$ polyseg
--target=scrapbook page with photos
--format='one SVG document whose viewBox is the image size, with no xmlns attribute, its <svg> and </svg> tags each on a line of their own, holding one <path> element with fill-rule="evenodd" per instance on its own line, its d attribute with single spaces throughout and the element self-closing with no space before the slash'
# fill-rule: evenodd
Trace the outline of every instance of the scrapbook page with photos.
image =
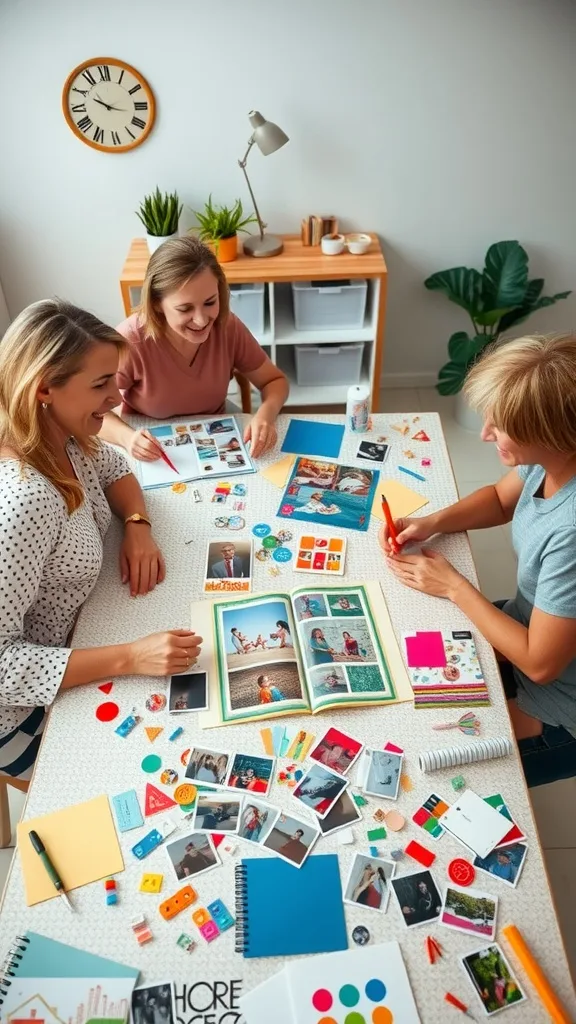
<svg viewBox="0 0 576 1024">
<path fill-rule="evenodd" d="M 371 512 L 378 479 L 378 471 L 356 467 L 343 466 L 336 463 L 301 456 L 295 463 L 277 513 L 279 517 L 309 523 L 314 523 L 364 532 L 368 530 Z"/>
<path fill-rule="evenodd" d="M 254 467 L 242 439 L 242 433 L 234 417 L 225 416 L 221 418 L 190 422 L 159 424 L 149 428 L 149 432 L 160 445 L 177 472 L 162 458 L 152 462 L 138 462 L 137 469 L 143 490 L 169 486 L 178 481 L 184 482 L 205 478 L 214 478 L 254 472 Z"/>
<path fill-rule="evenodd" d="M 193 605 L 193 621 L 205 638 L 199 666 L 209 674 L 211 695 L 210 710 L 198 716 L 202 728 L 308 712 L 314 713 L 330 708 L 389 703 L 413 699 L 409 681 L 393 631 L 382 592 L 377 583 L 298 588 L 289 593 L 265 593 L 257 596 L 216 601 L 210 607 L 212 622 L 203 626 L 201 619 L 206 617 L 206 601 Z"/>
</svg>

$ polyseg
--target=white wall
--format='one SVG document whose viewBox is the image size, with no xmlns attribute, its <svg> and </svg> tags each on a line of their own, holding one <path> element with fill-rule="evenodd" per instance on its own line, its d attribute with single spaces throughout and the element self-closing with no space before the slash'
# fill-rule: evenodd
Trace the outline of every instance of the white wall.
<svg viewBox="0 0 576 1024">
<path fill-rule="evenodd" d="M 549 291 L 576 286 L 576 121 L 574 117 L 576 4 L 569 0 L 193 0 L 98 0 L 97 5 L 68 0 L 0 0 L 0 277 L 12 316 L 30 301 L 56 292 L 92 309 L 107 321 L 119 321 L 121 308 L 117 278 L 131 237 L 142 233 L 133 211 L 146 190 L 177 188 L 188 206 L 199 206 L 212 190 L 215 200 L 248 199 L 237 162 L 249 135 L 248 111 L 256 107 L 290 134 L 291 145 L 267 159 L 254 151 L 250 167 L 257 197 L 272 230 L 293 232 L 308 212 L 336 212 L 346 227 L 377 229 L 383 240 L 391 276 L 385 370 L 391 382 L 425 381 L 443 361 L 448 333 L 466 325 L 465 317 L 441 297 L 428 294 L 420 283 L 431 271 L 459 263 L 478 264 L 491 241 L 517 237 L 529 247 L 533 273 L 546 277 Z M 105 55 L 120 57 L 135 65 L 151 82 L 159 107 L 156 128 L 144 146 L 129 154 L 103 155 L 80 143 L 67 128 L 60 107 L 61 88 L 69 71 L 84 59 Z M 533 329 L 557 329 L 575 326 L 576 297 L 532 318 Z"/>
</svg>

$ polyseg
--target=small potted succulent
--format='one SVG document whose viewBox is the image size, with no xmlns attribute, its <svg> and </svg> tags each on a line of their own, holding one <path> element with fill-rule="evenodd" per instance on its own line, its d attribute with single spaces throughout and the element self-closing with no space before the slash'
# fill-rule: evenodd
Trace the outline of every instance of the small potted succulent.
<svg viewBox="0 0 576 1024">
<path fill-rule="evenodd" d="M 182 207 L 176 192 L 162 194 L 157 186 L 153 193 L 144 197 L 137 214 L 146 229 L 148 246 L 150 253 L 154 252 L 163 242 L 178 235 L 178 228 Z"/>
<path fill-rule="evenodd" d="M 256 222 L 256 217 L 252 215 L 245 217 L 241 200 L 237 199 L 232 207 L 220 206 L 213 205 L 211 194 L 203 211 L 194 211 L 199 227 L 198 234 L 201 240 L 210 243 L 214 249 L 217 258 L 221 263 L 233 261 L 238 256 L 238 232 L 246 230 L 246 225 Z"/>
</svg>

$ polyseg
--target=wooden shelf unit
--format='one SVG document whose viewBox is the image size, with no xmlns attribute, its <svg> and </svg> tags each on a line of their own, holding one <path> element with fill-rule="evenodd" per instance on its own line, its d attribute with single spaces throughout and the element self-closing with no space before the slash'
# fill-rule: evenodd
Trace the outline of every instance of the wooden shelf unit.
<svg viewBox="0 0 576 1024">
<path fill-rule="evenodd" d="M 264 283 L 266 287 L 265 300 L 266 316 L 264 334 L 256 336 L 272 359 L 287 373 L 291 384 L 290 405 L 315 407 L 345 403 L 349 384 L 308 387 L 296 384 L 293 345 L 298 344 L 335 345 L 361 341 L 365 343 L 361 381 L 370 387 L 372 412 L 378 412 L 380 383 L 384 346 L 384 333 L 387 291 L 387 268 L 377 236 L 371 233 L 372 243 L 365 255 L 351 255 L 347 251 L 335 257 L 323 255 L 319 247 L 304 247 L 299 236 L 283 235 L 284 249 L 278 256 L 260 259 L 240 254 L 236 260 L 221 265 L 229 284 Z M 338 328 L 333 326 L 322 330 L 295 330 L 289 286 L 291 282 L 328 280 L 332 281 L 368 279 L 368 295 L 364 326 L 357 328 Z M 129 316 L 137 305 L 149 258 L 146 240 L 141 238 L 133 240 L 120 277 L 120 285 L 125 315 Z"/>
</svg>

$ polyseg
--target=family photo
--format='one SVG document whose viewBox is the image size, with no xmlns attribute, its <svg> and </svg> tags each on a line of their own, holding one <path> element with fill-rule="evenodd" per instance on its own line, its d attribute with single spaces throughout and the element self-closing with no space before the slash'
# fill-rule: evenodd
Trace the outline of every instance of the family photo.
<svg viewBox="0 0 576 1024">
<path fill-rule="evenodd" d="M 398 794 L 403 757 L 401 755 L 383 750 L 365 751 L 365 755 L 369 760 L 369 764 L 365 782 L 362 788 L 368 794 L 383 798 L 395 800 Z"/>
<path fill-rule="evenodd" d="M 256 843 L 262 843 L 268 835 L 279 813 L 278 809 L 255 800 L 245 801 L 241 816 L 238 832 L 240 838 Z"/>
<path fill-rule="evenodd" d="M 203 748 L 194 747 L 191 751 L 185 773 L 186 778 L 209 786 L 223 786 L 227 777 L 230 754 Z"/>
<path fill-rule="evenodd" d="M 228 672 L 227 688 L 230 708 L 234 711 L 244 708 L 271 705 L 271 707 L 278 702 L 288 700 L 303 700 L 302 687 L 297 663 L 293 660 L 277 663 L 271 663 L 248 669 L 241 668 Z"/>
<path fill-rule="evenodd" d="M 241 797 L 222 793 L 215 795 L 203 793 L 199 793 L 197 797 L 193 822 L 194 830 L 212 833 L 235 833 L 238 828 L 241 804 Z"/>
<path fill-rule="evenodd" d="M 310 758 L 330 768 L 340 774 L 345 774 L 354 763 L 363 748 L 363 744 L 337 729 L 331 727 L 311 750 L 309 754 Z"/>
<path fill-rule="evenodd" d="M 302 639 L 302 644 L 307 664 L 313 666 L 338 662 L 373 662 L 377 660 L 369 629 L 365 618 L 359 618 L 349 623 L 346 629 L 332 621 L 324 621 L 321 626 L 305 620 L 299 626 Z"/>
<path fill-rule="evenodd" d="M 209 835 L 189 834 L 166 843 L 166 851 L 173 867 L 177 878 L 181 881 L 202 873 L 215 867 L 220 863 L 220 859 Z"/>
<path fill-rule="evenodd" d="M 355 853 L 344 890 L 344 902 L 353 904 L 384 913 L 387 907 L 390 889 L 389 883 L 395 872 L 396 864 L 392 862 L 359 853 Z"/>
<path fill-rule="evenodd" d="M 509 964 L 498 944 L 494 943 L 462 958 L 462 962 L 486 1013 L 490 1015 L 500 1010 L 524 1000 L 525 996 L 511 969 Z"/>
<path fill-rule="evenodd" d="M 265 667 L 267 662 L 282 660 L 294 660 L 295 656 L 291 622 L 292 618 L 289 603 L 280 599 L 255 599 L 254 601 L 243 603 L 233 609 L 228 608 L 220 611 L 219 632 L 224 644 L 229 668 L 236 668 L 241 658 L 243 668 L 251 665 L 261 665 Z"/>
<path fill-rule="evenodd" d="M 228 777 L 228 787 L 266 795 L 272 782 L 275 759 L 272 757 L 261 755 L 236 754 L 233 758 Z"/>
<path fill-rule="evenodd" d="M 301 866 L 304 862 L 320 833 L 317 827 L 289 815 L 281 813 L 274 824 L 269 834 L 261 845 L 296 866 Z"/>
<path fill-rule="evenodd" d="M 321 818 L 325 818 L 339 797 L 349 784 L 347 780 L 326 768 L 317 764 L 309 769 L 292 792 L 293 797 L 310 809 Z"/>
<path fill-rule="evenodd" d="M 442 900 L 430 871 L 424 870 L 392 879 L 391 884 L 405 923 L 408 928 L 435 921 L 440 915 L 442 906 Z"/>
<path fill-rule="evenodd" d="M 447 886 L 440 919 L 442 925 L 490 939 L 494 938 L 496 928 L 497 898 L 474 889 L 462 890 L 451 886 Z"/>
<path fill-rule="evenodd" d="M 203 672 L 197 672 L 180 675 L 171 676 L 169 687 L 168 706 L 170 713 L 206 710 L 208 706 L 207 674 Z"/>
<path fill-rule="evenodd" d="M 174 1024 L 173 988 L 172 983 L 161 983 L 134 989 L 132 995 L 131 1006 L 132 1024 Z"/>
</svg>

